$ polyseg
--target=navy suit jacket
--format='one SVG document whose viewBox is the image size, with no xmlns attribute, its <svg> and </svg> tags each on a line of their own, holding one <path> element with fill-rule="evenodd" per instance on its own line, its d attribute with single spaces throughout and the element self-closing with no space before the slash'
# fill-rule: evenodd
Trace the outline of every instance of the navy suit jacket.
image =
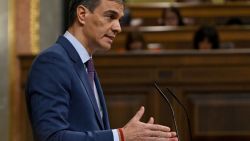
<svg viewBox="0 0 250 141">
<path fill-rule="evenodd" d="M 47 49 L 37 56 L 33 63 L 30 71 L 26 88 L 26 97 L 28 110 L 33 130 L 34 137 L 36 141 L 113 141 L 113 135 L 109 125 L 108 116 L 105 101 L 101 87 L 97 77 L 96 77 L 95 81 L 103 113 L 103 118 L 101 118 L 93 91 L 89 82 L 86 70 L 86 68 L 72 44 L 64 37 L 60 36 L 56 43 L 51 47 Z"/>
</svg>

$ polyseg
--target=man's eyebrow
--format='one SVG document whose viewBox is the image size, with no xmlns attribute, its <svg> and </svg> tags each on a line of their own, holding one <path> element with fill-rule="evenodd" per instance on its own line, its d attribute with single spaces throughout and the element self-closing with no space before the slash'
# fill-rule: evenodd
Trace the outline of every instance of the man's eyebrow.
<svg viewBox="0 0 250 141">
<path fill-rule="evenodd" d="M 103 13 L 105 14 L 111 14 L 117 16 L 119 16 L 119 12 L 112 10 L 108 10 Z M 121 18 L 123 15 L 122 13 Z"/>
<path fill-rule="evenodd" d="M 111 14 L 118 15 L 118 12 L 117 12 L 113 10 L 108 10 L 103 13 L 105 14 Z"/>
</svg>

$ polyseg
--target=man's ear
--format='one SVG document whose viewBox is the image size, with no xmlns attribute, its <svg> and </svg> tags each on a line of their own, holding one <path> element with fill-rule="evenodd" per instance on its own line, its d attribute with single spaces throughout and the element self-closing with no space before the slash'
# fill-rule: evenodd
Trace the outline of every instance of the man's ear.
<svg viewBox="0 0 250 141">
<path fill-rule="evenodd" d="M 78 14 L 76 16 L 79 23 L 84 25 L 86 20 L 86 16 L 88 12 L 88 10 L 85 6 L 81 5 L 80 4 L 77 8 L 76 14 Z"/>
</svg>

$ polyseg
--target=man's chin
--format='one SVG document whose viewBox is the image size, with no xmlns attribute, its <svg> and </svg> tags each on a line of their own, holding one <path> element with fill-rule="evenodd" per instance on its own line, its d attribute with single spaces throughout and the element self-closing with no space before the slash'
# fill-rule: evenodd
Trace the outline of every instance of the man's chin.
<svg viewBox="0 0 250 141">
<path fill-rule="evenodd" d="M 101 45 L 97 52 L 105 52 L 111 49 L 111 45 L 109 44 L 104 44 L 106 45 Z"/>
</svg>

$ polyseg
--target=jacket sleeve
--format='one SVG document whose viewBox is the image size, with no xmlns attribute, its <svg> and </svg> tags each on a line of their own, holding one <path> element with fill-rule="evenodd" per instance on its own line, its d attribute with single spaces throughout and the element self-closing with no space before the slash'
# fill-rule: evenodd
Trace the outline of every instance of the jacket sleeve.
<svg viewBox="0 0 250 141">
<path fill-rule="evenodd" d="M 72 64 L 68 62 L 62 56 L 56 53 L 47 52 L 39 56 L 34 62 L 30 71 L 27 84 L 26 91 L 27 105 L 32 125 L 35 140 L 40 141 L 113 141 L 113 135 L 111 130 L 91 131 L 73 131 L 69 129 L 69 122 L 67 121 L 69 110 L 70 97 L 71 77 L 72 73 L 68 68 Z"/>
</svg>

